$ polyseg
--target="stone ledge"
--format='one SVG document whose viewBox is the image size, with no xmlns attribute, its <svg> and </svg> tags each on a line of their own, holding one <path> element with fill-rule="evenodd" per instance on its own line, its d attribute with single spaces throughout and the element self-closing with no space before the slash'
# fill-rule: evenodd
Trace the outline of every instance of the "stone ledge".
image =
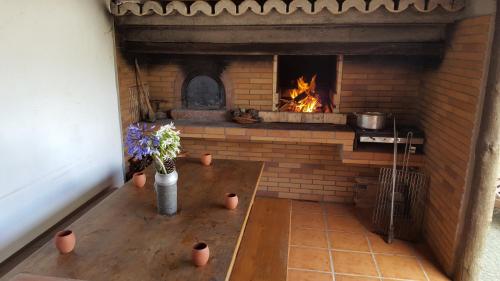
<svg viewBox="0 0 500 281">
<path fill-rule="evenodd" d="M 277 122 L 300 123 L 310 123 L 327 124 L 346 125 L 347 119 L 346 114 L 332 113 L 306 113 L 290 112 L 286 112 L 260 111 L 259 115 L 263 120 L 265 122 Z"/>
<path fill-rule="evenodd" d="M 226 121 L 230 118 L 229 113 L 225 110 L 203 110 L 181 109 L 173 109 L 169 112 L 174 120 L 186 120 L 203 121 L 207 121 L 222 122 Z"/>
<path fill-rule="evenodd" d="M 352 165 L 387 166 L 392 166 L 393 160 L 393 156 L 392 151 L 388 151 L 380 148 L 370 149 L 365 148 L 354 151 L 353 146 L 355 139 L 355 134 L 353 129 L 348 126 L 344 126 L 328 124 L 281 123 L 238 124 L 233 122 L 204 122 L 185 120 L 162 120 L 157 122 L 158 125 L 173 122 L 177 128 L 181 131 L 181 137 L 186 138 L 212 140 L 245 141 L 252 142 L 265 142 L 288 143 L 313 144 L 342 145 L 341 150 L 342 163 Z M 426 157 L 422 154 L 411 154 L 409 166 L 414 167 L 423 167 Z M 402 162 L 402 154 L 398 154 L 398 163 Z"/>
<path fill-rule="evenodd" d="M 157 122 L 161 124 L 173 122 L 181 132 L 181 137 L 188 138 L 198 138 L 210 140 L 234 140 L 253 141 L 276 142 L 317 143 L 315 144 L 336 144 L 343 145 L 343 150 L 352 151 L 355 136 L 354 132 L 350 127 L 327 124 L 310 124 L 268 123 L 246 124 L 239 124 L 231 122 L 201 122 L 182 120 L 164 120 Z"/>
</svg>

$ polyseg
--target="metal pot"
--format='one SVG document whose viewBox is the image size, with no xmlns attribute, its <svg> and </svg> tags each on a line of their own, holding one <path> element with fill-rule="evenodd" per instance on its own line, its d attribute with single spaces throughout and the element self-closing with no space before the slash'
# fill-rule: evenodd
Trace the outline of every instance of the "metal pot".
<svg viewBox="0 0 500 281">
<path fill-rule="evenodd" d="M 366 112 L 362 113 L 353 113 L 356 115 L 357 119 L 357 126 L 364 129 L 380 130 L 385 128 L 385 123 L 387 115 L 386 113 L 376 112 Z"/>
</svg>

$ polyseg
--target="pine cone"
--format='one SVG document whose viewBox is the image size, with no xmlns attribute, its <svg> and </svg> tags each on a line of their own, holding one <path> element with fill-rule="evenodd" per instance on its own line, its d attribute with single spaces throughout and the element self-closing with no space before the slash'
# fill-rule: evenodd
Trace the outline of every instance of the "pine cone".
<svg viewBox="0 0 500 281">
<path fill-rule="evenodd" d="M 167 174 L 172 173 L 174 170 L 175 172 L 175 163 L 173 159 L 168 159 L 166 160 L 165 160 L 164 164 Z"/>
</svg>

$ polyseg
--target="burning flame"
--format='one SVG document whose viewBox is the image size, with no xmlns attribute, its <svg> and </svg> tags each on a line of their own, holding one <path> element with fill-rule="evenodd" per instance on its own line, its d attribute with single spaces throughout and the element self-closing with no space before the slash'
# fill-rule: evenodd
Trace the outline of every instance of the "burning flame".
<svg viewBox="0 0 500 281">
<path fill-rule="evenodd" d="M 316 75 L 314 75 L 309 83 L 305 82 L 303 75 L 297 79 L 297 88 L 289 90 L 289 94 L 294 102 L 291 108 L 291 111 L 296 112 L 315 112 L 318 107 L 321 107 L 320 97 L 316 93 Z"/>
</svg>

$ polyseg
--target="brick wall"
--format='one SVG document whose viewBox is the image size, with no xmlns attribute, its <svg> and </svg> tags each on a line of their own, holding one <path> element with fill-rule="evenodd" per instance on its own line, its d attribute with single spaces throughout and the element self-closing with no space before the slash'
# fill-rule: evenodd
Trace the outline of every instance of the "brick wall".
<svg viewBox="0 0 500 281">
<path fill-rule="evenodd" d="M 339 107 L 341 113 L 368 111 L 396 112 L 401 123 L 416 123 L 419 84 L 421 71 L 421 62 L 406 58 L 396 57 L 346 56 L 344 60 L 342 80 L 342 92 Z M 227 65 L 222 76 L 226 89 L 229 93 L 230 107 L 254 108 L 260 110 L 272 110 L 273 88 L 273 58 L 269 56 L 231 56 L 225 58 Z M 184 75 L 180 66 L 184 63 L 181 58 L 153 57 L 144 61 L 143 69 L 147 74 L 146 80 L 150 88 L 151 99 L 164 100 L 160 108 L 164 110 L 182 107 L 181 92 Z"/>
<path fill-rule="evenodd" d="M 259 57 L 251 56 L 249 57 L 241 57 L 231 61 L 226 70 L 229 80 L 232 84 L 232 102 L 233 107 L 248 108 L 254 108 L 260 110 L 272 110 L 273 98 L 273 62 L 272 57 Z"/>
<path fill-rule="evenodd" d="M 418 97 L 421 69 L 421 62 L 408 58 L 395 57 L 351 56 L 345 56 L 344 59 L 341 88 L 341 98 L 339 106 L 340 112 L 344 113 L 353 112 L 374 111 L 391 112 L 396 113 L 399 123 L 416 124 L 418 112 Z"/>
<path fill-rule="evenodd" d="M 116 58 L 117 70 L 119 94 L 120 108 L 121 121 L 123 132 L 125 134 L 125 128 L 130 124 L 139 121 L 139 116 L 131 114 L 130 107 L 130 98 L 131 96 L 129 91 L 130 87 L 136 86 L 135 74 L 135 70 L 133 65 L 126 60 L 118 46 L 117 48 L 116 54 Z"/>
<path fill-rule="evenodd" d="M 259 185 L 259 193 L 276 197 L 309 200 L 345 202 L 352 202 L 354 180 L 355 176 L 368 176 L 376 178 L 379 170 L 375 168 L 346 165 L 342 164 L 340 156 L 341 145 L 309 144 L 262 142 L 232 141 L 222 141 L 182 138 L 183 149 L 188 150 L 191 157 L 198 157 L 204 153 L 211 153 L 215 159 L 229 159 L 259 161 L 265 161 L 265 169 Z"/>
<path fill-rule="evenodd" d="M 160 109 L 163 110 L 182 107 L 182 101 L 180 93 L 175 92 L 180 90 L 182 86 L 182 71 L 178 62 L 178 61 L 167 61 L 163 64 L 155 64 L 151 63 L 146 66 L 148 71 L 147 82 L 149 86 L 150 94 L 150 99 L 155 100 L 162 100 L 166 102 L 160 104 Z"/>
<path fill-rule="evenodd" d="M 464 208 L 464 199 L 470 156 L 472 149 L 472 135 L 476 121 L 485 65 L 485 59 L 489 36 L 490 20 L 489 16 L 462 20 L 456 24 L 451 32 L 445 56 L 439 66 L 426 69 L 422 81 L 421 98 L 421 126 L 426 134 L 426 144 L 425 148 L 426 164 L 425 169 L 430 176 L 429 204 L 427 210 L 425 225 L 425 236 L 427 241 L 448 273 L 452 271 L 453 264 L 460 233 L 460 225 Z"/>
</svg>

